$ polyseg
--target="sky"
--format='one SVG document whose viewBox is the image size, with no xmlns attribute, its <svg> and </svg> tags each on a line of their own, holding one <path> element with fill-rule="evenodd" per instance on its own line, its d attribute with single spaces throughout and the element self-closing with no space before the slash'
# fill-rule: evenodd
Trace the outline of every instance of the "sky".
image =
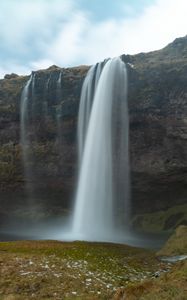
<svg viewBox="0 0 187 300">
<path fill-rule="evenodd" d="M 7 73 L 28 74 L 33 70 L 42 69 L 55 64 L 61 67 L 66 67 L 89 64 L 90 65 L 109 57 L 114 57 L 123 54 L 133 54 L 161 49 L 176 38 L 187 35 L 187 0 L 0 0 L 0 79 Z"/>
</svg>

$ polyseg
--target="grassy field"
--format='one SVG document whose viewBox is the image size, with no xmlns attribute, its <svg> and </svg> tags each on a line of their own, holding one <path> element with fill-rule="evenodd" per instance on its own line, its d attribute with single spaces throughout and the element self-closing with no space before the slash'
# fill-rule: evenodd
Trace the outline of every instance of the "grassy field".
<svg viewBox="0 0 187 300">
<path fill-rule="evenodd" d="M 141 249 L 123 245 L 104 243 L 92 243 L 80 242 L 68 243 L 53 241 L 20 241 L 18 242 L 0 242 L 0 300 L 23 300 L 32 299 L 36 300 L 51 299 L 91 299 L 95 300 L 100 299 L 187 299 L 187 298 L 153 298 L 151 292 L 155 293 L 157 284 L 164 286 L 166 281 L 161 280 L 162 276 L 173 276 L 174 280 L 176 279 L 172 272 L 174 272 L 172 264 L 160 262 L 153 251 Z M 150 298 L 141 298 L 140 294 L 147 290 L 147 284 L 150 290 Z M 180 293 L 185 294 L 184 288 L 177 284 L 176 289 L 180 288 Z M 181 266 L 178 270 L 178 281 L 180 281 L 180 272 L 183 277 L 183 271 L 180 271 Z M 171 282 L 171 286 L 175 294 L 175 287 Z M 124 297 L 125 293 L 129 296 Z"/>
</svg>

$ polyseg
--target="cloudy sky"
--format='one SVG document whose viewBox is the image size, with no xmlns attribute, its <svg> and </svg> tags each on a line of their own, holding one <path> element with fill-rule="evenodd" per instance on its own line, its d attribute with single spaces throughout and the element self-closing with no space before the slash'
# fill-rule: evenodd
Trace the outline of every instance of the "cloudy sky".
<svg viewBox="0 0 187 300">
<path fill-rule="evenodd" d="M 140 52 L 145 52 L 162 48 L 177 37 L 185 36 L 187 33 L 187 0 L 0 0 L 0 77 L 7 73 L 29 74 L 33 70 L 42 68 L 46 68 L 53 64 L 63 67 L 72 66 L 83 64 L 93 64 L 107 57 L 113 57 L 124 53 L 134 54 Z"/>
</svg>

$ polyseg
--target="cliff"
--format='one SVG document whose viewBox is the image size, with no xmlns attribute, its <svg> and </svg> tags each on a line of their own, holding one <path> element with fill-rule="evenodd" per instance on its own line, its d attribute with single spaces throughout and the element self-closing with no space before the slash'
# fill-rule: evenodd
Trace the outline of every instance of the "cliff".
<svg viewBox="0 0 187 300">
<path fill-rule="evenodd" d="M 162 50 L 134 55 L 122 55 L 123 61 L 127 63 L 129 84 L 128 98 L 130 119 L 130 147 L 131 169 L 131 193 L 133 213 L 152 213 L 156 211 L 168 209 L 177 205 L 186 204 L 187 194 L 186 183 L 187 179 L 187 71 L 187 37 L 177 39 Z M 32 167 L 35 173 L 33 181 L 38 199 L 50 209 L 55 210 L 55 207 L 63 207 L 63 209 L 70 209 L 74 192 L 76 187 L 77 165 L 76 132 L 77 118 L 80 94 L 83 81 L 88 69 L 86 66 L 64 69 L 53 66 L 48 69 L 35 72 L 36 76 L 35 88 L 36 108 L 36 113 L 30 128 L 30 136 L 35 132 L 37 141 L 32 148 L 34 158 Z M 0 189 L 1 212 L 2 216 L 12 205 L 17 205 L 25 201 L 24 187 L 25 183 L 21 157 L 20 132 L 20 110 L 21 92 L 28 79 L 28 76 L 18 76 L 11 74 L 0 80 Z M 56 83 L 60 71 L 62 75 L 60 96 L 57 92 Z M 56 139 L 57 126 L 61 127 L 62 135 L 61 140 Z M 170 226 L 174 226 L 180 221 L 185 222 L 182 215 Z M 48 114 L 44 114 L 43 102 L 47 102 Z M 47 81 L 50 76 L 50 80 L 47 94 L 46 89 Z M 57 111 L 60 122 L 56 123 Z"/>
</svg>

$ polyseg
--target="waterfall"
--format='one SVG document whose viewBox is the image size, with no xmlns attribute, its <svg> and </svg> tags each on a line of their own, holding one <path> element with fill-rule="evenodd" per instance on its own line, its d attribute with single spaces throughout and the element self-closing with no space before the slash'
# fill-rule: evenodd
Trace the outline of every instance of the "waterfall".
<svg viewBox="0 0 187 300">
<path fill-rule="evenodd" d="M 61 122 L 61 118 L 62 112 L 61 111 L 62 107 L 61 109 L 61 103 L 59 103 L 56 109 L 56 113 L 57 129 L 57 141 L 59 149 L 59 151 L 61 151 L 62 143 L 62 133 Z M 56 86 L 56 94 L 58 101 L 59 102 L 60 102 L 62 95 L 62 91 L 61 87 L 62 81 L 62 72 L 60 71 L 57 81 Z"/>
<path fill-rule="evenodd" d="M 47 79 L 44 89 L 44 93 L 43 108 L 43 113 L 45 120 L 46 124 L 47 122 L 47 117 L 49 113 L 48 108 L 49 110 L 48 105 L 47 99 L 48 97 L 49 87 L 51 79 L 51 73 Z"/>
<path fill-rule="evenodd" d="M 79 154 L 79 161 L 81 161 L 81 157 L 82 157 L 85 139 L 88 125 L 89 121 L 90 113 L 94 96 L 94 95 L 98 82 L 103 67 L 107 61 L 108 60 L 104 60 L 103 62 L 98 63 L 94 66 L 91 67 L 84 81 L 81 93 L 80 104 L 79 108 L 78 121 L 78 144 L 79 150 L 78 148 Z"/>
<path fill-rule="evenodd" d="M 73 220 L 73 233 L 76 239 L 91 240 L 99 241 L 116 240 L 127 222 L 125 220 L 129 213 L 129 169 L 128 146 L 128 128 L 127 85 L 127 74 L 125 65 L 119 57 L 106 61 L 101 68 L 101 64 L 91 68 L 84 82 L 81 97 L 78 122 L 79 155 L 82 154 L 78 184 Z"/>
<path fill-rule="evenodd" d="M 21 108 L 20 117 L 21 115 L 20 126 L 21 131 L 20 133 L 22 149 L 22 155 L 24 171 L 24 175 L 26 182 L 26 189 L 28 196 L 29 203 L 30 207 L 32 205 L 33 191 L 32 181 L 33 173 L 32 167 L 30 163 L 31 159 L 30 138 L 28 133 L 29 121 L 29 107 L 30 103 L 29 102 L 29 98 L 30 94 L 34 95 L 35 74 L 32 74 L 26 84 L 22 92 L 21 99 Z"/>
<path fill-rule="evenodd" d="M 56 71 L 58 72 L 44 74 L 32 73 L 23 89 L 21 97 L 20 117 L 20 140 L 22 147 L 22 156 L 24 172 L 25 185 L 27 196 L 27 208 L 40 210 L 38 209 L 40 208 L 44 209 L 46 198 L 43 192 L 47 183 L 53 175 L 53 170 L 48 169 L 48 153 L 46 156 L 44 151 L 46 138 L 50 132 L 51 124 L 57 129 L 55 130 L 52 137 L 54 142 L 53 152 L 58 156 L 58 161 L 60 163 L 62 138 L 61 113 L 61 90 L 62 72 Z M 55 98 L 53 93 L 51 93 L 51 89 L 55 91 Z"/>
<path fill-rule="evenodd" d="M 127 97 L 127 76 L 126 67 L 120 58 L 113 58 L 97 64 L 91 68 L 86 77 L 83 86 L 81 95 L 78 119 L 79 163 L 80 169 L 73 216 L 73 229 L 70 235 L 74 239 L 102 241 L 111 241 L 122 240 L 121 233 L 127 228 L 129 212 L 129 168 L 128 145 L 128 126 L 129 128 Z M 56 130 L 53 134 L 54 152 L 58 158 L 58 166 L 62 165 L 61 154 L 63 150 L 61 146 L 63 129 L 61 122 L 62 72 L 57 71 L 53 74 L 48 74 L 43 77 L 39 74 L 32 74 L 23 90 L 21 100 L 21 141 L 23 152 L 23 160 L 26 185 L 30 207 L 40 205 L 41 201 L 45 201 L 43 194 L 44 189 L 57 171 L 53 168 L 48 170 L 48 157 L 44 156 L 41 162 L 39 154 L 43 155 L 43 148 L 45 144 L 45 138 L 48 134 L 48 125 L 50 134 L 50 124 L 54 124 Z M 51 90 L 56 90 L 55 102 Z M 46 169 L 48 177 L 44 178 Z"/>
</svg>

